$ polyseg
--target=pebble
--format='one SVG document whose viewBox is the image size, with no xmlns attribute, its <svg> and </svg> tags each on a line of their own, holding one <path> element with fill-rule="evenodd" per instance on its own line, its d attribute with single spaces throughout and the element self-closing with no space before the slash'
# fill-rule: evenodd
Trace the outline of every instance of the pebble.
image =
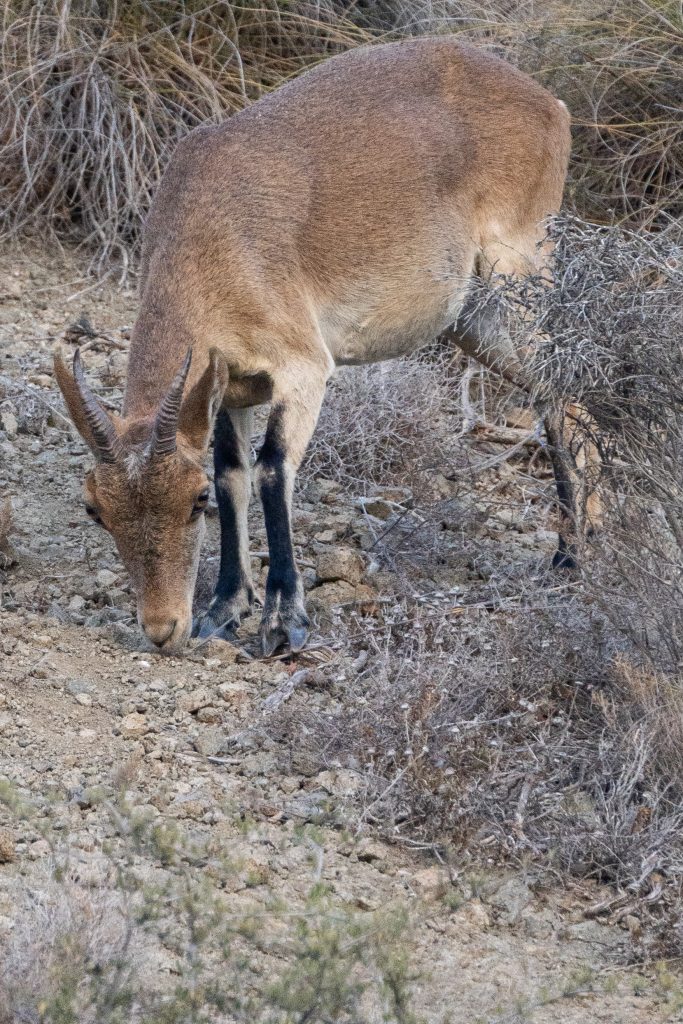
<svg viewBox="0 0 683 1024">
<path fill-rule="evenodd" d="M 32 842 L 28 850 L 28 857 L 32 860 L 37 860 L 50 855 L 51 851 L 50 843 L 43 839 Z"/>
<path fill-rule="evenodd" d="M 113 587 L 117 581 L 117 575 L 110 570 L 106 569 L 103 569 L 98 571 L 95 578 L 97 585 L 102 588 L 105 589 Z"/>
<path fill-rule="evenodd" d="M 226 735 L 224 730 L 218 726 L 214 726 L 209 728 L 201 730 L 194 742 L 195 749 L 204 756 L 216 756 L 224 752 L 226 748 Z"/>
<path fill-rule="evenodd" d="M 447 893 L 450 886 L 450 881 L 447 872 L 441 867 L 433 866 L 420 870 L 411 877 L 411 886 L 420 897 L 426 901 L 432 902 L 442 898 Z"/>
<path fill-rule="evenodd" d="M 365 569 L 365 564 L 361 556 L 355 551 L 345 548 L 334 548 L 320 554 L 317 563 L 317 570 L 319 578 L 324 582 L 344 581 L 353 585 L 360 583 Z"/>
<path fill-rule="evenodd" d="M 18 430 L 18 422 L 17 418 L 11 410 L 7 409 L 0 409 L 0 426 L 5 432 L 8 438 L 12 438 L 16 437 Z"/>
<path fill-rule="evenodd" d="M 210 690 L 204 687 L 201 687 L 189 693 L 182 693 L 178 698 L 176 702 L 176 708 L 181 711 L 188 713 L 193 713 L 204 707 L 210 706 L 213 702 L 214 697 Z"/>
<path fill-rule="evenodd" d="M 245 684 L 241 682 L 226 682 L 218 685 L 218 692 L 221 698 L 230 705 L 239 705 L 245 703 L 250 700 L 251 695 Z"/>
<path fill-rule="evenodd" d="M 138 712 L 132 712 L 124 717 L 121 722 L 120 727 L 122 734 L 127 737 L 138 737 L 144 735 L 148 730 L 149 726 L 145 715 Z"/>
</svg>

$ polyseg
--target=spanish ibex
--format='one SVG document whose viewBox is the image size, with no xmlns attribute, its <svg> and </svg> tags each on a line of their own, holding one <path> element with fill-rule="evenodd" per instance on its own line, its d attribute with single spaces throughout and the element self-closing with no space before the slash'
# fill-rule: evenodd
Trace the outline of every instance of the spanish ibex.
<svg viewBox="0 0 683 1024">
<path fill-rule="evenodd" d="M 294 478 L 313 432 L 329 378 L 336 366 L 383 360 L 412 352 L 446 330 L 466 352 L 524 386 L 525 372 L 508 336 L 487 324 L 468 301 L 474 280 L 496 272 L 515 275 L 544 272 L 550 257 L 544 224 L 560 207 L 570 148 L 570 117 L 564 105 L 524 74 L 495 57 L 444 36 L 366 47 L 329 59 L 218 126 L 199 127 L 180 143 L 165 172 L 146 225 L 142 265 L 141 308 L 133 333 L 122 417 L 110 417 L 87 387 L 77 352 L 72 375 L 58 355 L 55 373 L 74 422 L 97 460 L 85 481 L 86 511 L 112 534 L 138 594 L 138 620 L 151 642 L 164 651 L 176 651 L 191 637 L 193 596 L 210 485 L 202 465 L 214 434 L 215 482 L 221 529 L 220 573 L 210 608 L 195 629 L 201 636 L 236 627 L 253 602 L 247 518 L 250 490 L 251 406 L 272 402 L 267 431 L 254 471 L 263 504 L 270 556 L 261 630 L 262 649 L 269 654 L 286 641 L 297 651 L 305 643 L 309 622 L 292 545 L 291 510 Z M 558 459 L 561 504 L 568 506 L 567 458 Z M 559 560 L 570 558 L 561 541 Z"/>
</svg>

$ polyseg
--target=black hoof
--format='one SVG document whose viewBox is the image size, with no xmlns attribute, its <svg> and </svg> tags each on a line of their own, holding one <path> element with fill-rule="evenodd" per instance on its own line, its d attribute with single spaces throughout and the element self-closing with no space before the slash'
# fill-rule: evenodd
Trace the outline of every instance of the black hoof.
<svg viewBox="0 0 683 1024">
<path fill-rule="evenodd" d="M 572 548 L 564 547 L 560 547 L 553 556 L 552 565 L 553 570 L 574 570 L 578 568 L 578 563 L 575 552 Z"/>
<path fill-rule="evenodd" d="M 272 655 L 283 645 L 288 644 L 293 654 L 301 651 L 305 645 L 308 637 L 309 620 L 302 602 L 299 598 L 283 601 L 277 598 L 269 603 L 267 598 L 260 629 L 260 639 L 262 654 L 267 657 Z"/>
<path fill-rule="evenodd" d="M 250 587 L 227 599 L 214 596 L 207 611 L 194 619 L 192 636 L 201 639 L 212 637 L 228 640 L 233 640 L 242 618 L 249 614 L 254 602 L 254 590 Z"/>
</svg>

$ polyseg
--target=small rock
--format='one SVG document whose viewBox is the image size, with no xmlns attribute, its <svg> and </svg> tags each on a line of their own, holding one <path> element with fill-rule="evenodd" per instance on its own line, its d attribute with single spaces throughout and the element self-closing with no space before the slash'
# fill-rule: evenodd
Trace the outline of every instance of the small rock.
<svg viewBox="0 0 683 1024">
<path fill-rule="evenodd" d="M 469 925 L 472 930 L 480 931 L 489 928 L 491 923 L 489 915 L 479 899 L 472 899 L 464 904 L 457 912 L 458 921 L 465 925 Z"/>
<path fill-rule="evenodd" d="M 75 698 L 76 702 L 81 705 L 87 707 L 92 706 L 93 702 L 93 698 L 90 694 L 85 692 L 75 694 Z"/>
<path fill-rule="evenodd" d="M 89 693 L 90 689 L 90 685 L 86 680 L 74 678 L 67 681 L 65 685 L 67 692 L 76 697 L 80 694 Z"/>
<path fill-rule="evenodd" d="M 214 670 L 221 666 L 234 664 L 241 652 L 239 648 L 227 640 L 218 638 L 214 638 L 205 646 L 206 658 L 204 664 L 208 667 Z"/>
<path fill-rule="evenodd" d="M 232 706 L 237 706 L 246 703 L 250 698 L 250 692 L 244 683 L 240 682 L 227 682 L 219 685 L 218 691 L 222 699 Z"/>
<path fill-rule="evenodd" d="M 334 548 L 324 552 L 318 557 L 317 569 L 318 575 L 323 582 L 333 582 L 341 580 L 354 585 L 360 583 L 365 569 L 364 561 L 358 553 L 350 549 L 344 548 Z"/>
<path fill-rule="evenodd" d="M 103 589 L 111 588 L 117 583 L 117 575 L 108 569 L 101 569 L 96 575 L 95 579 L 98 586 Z"/>
<path fill-rule="evenodd" d="M 335 611 L 339 606 L 355 604 L 361 605 L 365 602 L 370 602 L 376 598 L 376 592 L 370 587 L 364 584 L 353 585 L 343 580 L 324 583 L 310 592 L 309 599 L 311 610 L 319 614 L 321 623 L 332 621 Z"/>
<path fill-rule="evenodd" d="M 176 708 L 181 711 L 188 713 L 192 713 L 196 712 L 201 708 L 210 706 L 215 698 L 209 688 L 201 687 L 189 693 L 181 693 L 176 702 Z"/>
<path fill-rule="evenodd" d="M 5 432 L 10 439 L 16 437 L 18 430 L 18 422 L 17 418 L 11 410 L 7 409 L 0 409 L 0 426 Z"/>
<path fill-rule="evenodd" d="M 0 284 L 0 299 L 14 299 L 21 298 L 22 294 L 22 286 L 20 281 L 7 275 Z"/>
<path fill-rule="evenodd" d="M 213 727 L 202 730 L 197 737 L 194 742 L 195 749 L 201 754 L 205 756 L 217 756 L 224 752 L 226 744 L 226 735 L 224 730 L 218 726 Z"/>
<path fill-rule="evenodd" d="M 383 845 L 375 841 L 369 840 L 362 840 L 358 847 L 357 854 L 359 861 L 369 862 L 384 861 L 387 855 L 387 851 Z"/>
<path fill-rule="evenodd" d="M 138 712 L 132 712 L 124 717 L 121 722 L 120 727 L 122 734 L 127 737 L 138 737 L 144 735 L 148 730 L 148 723 L 145 715 Z"/>
<path fill-rule="evenodd" d="M 212 724 L 220 722 L 222 719 L 222 715 L 220 710 L 212 706 L 208 706 L 199 709 L 196 716 L 197 720 L 206 724 Z"/>
<path fill-rule="evenodd" d="M 385 521 L 389 519 L 396 511 L 395 507 L 387 501 L 380 498 L 376 498 L 364 502 L 364 511 L 375 518 Z"/>
<path fill-rule="evenodd" d="M 50 855 L 51 851 L 50 843 L 43 839 L 32 842 L 28 850 L 28 855 L 30 859 L 35 860 L 41 859 L 43 857 Z"/>
<path fill-rule="evenodd" d="M 442 898 L 446 893 L 450 886 L 450 881 L 447 874 L 444 869 L 436 866 L 433 866 L 422 870 L 413 875 L 411 881 L 412 886 L 420 897 L 426 901 L 434 901 Z"/>
<path fill-rule="evenodd" d="M 0 863 L 4 864 L 14 862 L 16 859 L 16 851 L 14 839 L 6 832 L 0 832 Z"/>
<path fill-rule="evenodd" d="M 325 544 L 333 544 L 337 539 L 338 535 L 336 529 L 327 529 L 314 534 L 314 539 L 319 542 Z"/>
<path fill-rule="evenodd" d="M 301 749 L 293 751 L 291 758 L 291 765 L 292 771 L 305 776 L 310 777 L 317 776 L 320 765 L 320 759 L 304 750 Z"/>
<path fill-rule="evenodd" d="M 523 911 L 531 901 L 532 897 L 531 891 L 525 882 L 519 878 L 511 877 L 504 881 L 488 901 L 497 912 L 497 920 L 506 925 L 512 925 L 517 923 Z"/>
<path fill-rule="evenodd" d="M 629 914 L 624 917 L 620 923 L 623 927 L 627 929 L 634 938 L 638 938 L 642 933 L 642 926 L 640 920 L 635 915 Z"/>
<path fill-rule="evenodd" d="M 29 374 L 29 381 L 36 386 L 44 388 L 52 388 L 52 379 L 48 374 L 42 373 Z"/>
</svg>

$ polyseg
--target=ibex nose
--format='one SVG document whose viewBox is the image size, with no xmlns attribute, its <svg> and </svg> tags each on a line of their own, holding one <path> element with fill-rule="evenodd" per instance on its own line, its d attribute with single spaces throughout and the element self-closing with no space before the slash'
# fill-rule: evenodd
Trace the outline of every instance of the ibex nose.
<svg viewBox="0 0 683 1024">
<path fill-rule="evenodd" d="M 146 635 L 149 640 L 158 647 L 163 648 L 173 637 L 175 633 L 178 619 L 171 620 L 164 618 L 148 618 L 143 623 L 143 628 Z"/>
</svg>

